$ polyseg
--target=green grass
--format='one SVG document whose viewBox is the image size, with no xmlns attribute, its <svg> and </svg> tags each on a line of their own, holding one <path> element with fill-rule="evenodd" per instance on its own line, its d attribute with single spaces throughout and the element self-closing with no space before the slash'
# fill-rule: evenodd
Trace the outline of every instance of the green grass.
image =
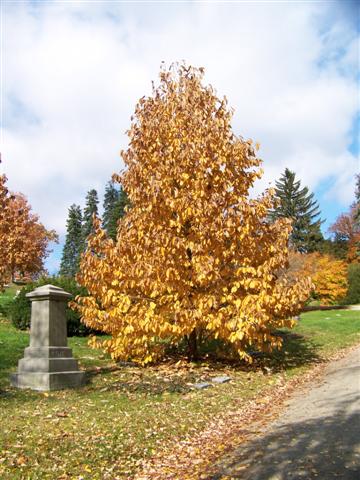
<svg viewBox="0 0 360 480">
<path fill-rule="evenodd" d="M 319 311 L 309 312 L 302 314 L 301 319 L 295 330 L 299 335 L 303 335 L 305 339 L 313 339 L 316 343 L 317 349 L 321 354 L 326 355 L 330 354 L 339 349 L 341 349 L 360 341 L 360 311 L 342 310 L 330 310 L 326 311 Z"/>
<path fill-rule="evenodd" d="M 5 288 L 4 291 L 0 292 L 0 316 L 5 315 L 7 306 L 12 300 L 16 294 L 16 293 L 21 287 L 13 284 L 8 287 Z"/>
<path fill-rule="evenodd" d="M 223 364 L 172 362 L 145 368 L 115 365 L 103 352 L 88 349 L 85 338 L 72 337 L 68 342 L 82 367 L 87 370 L 89 382 L 83 389 L 44 393 L 17 390 L 9 386 L 8 374 L 15 371 L 18 359 L 22 357 L 24 347 L 28 344 L 28 333 L 16 331 L 5 319 L 0 320 L 0 479 L 82 479 L 125 478 L 133 472 L 138 462 L 166 444 L 205 427 L 208 421 L 226 409 L 238 408 L 248 399 L 258 395 L 264 388 L 274 384 L 281 378 L 288 378 L 300 374 L 313 363 L 344 347 L 360 342 L 360 311 L 335 311 L 304 313 L 295 330 L 282 332 L 284 347 L 281 352 L 260 360 L 254 367 L 234 366 Z M 209 380 L 212 376 L 225 373 L 231 376 L 232 382 L 200 391 L 192 389 L 191 385 L 196 382 Z M 264 375 L 265 367 L 270 374 Z"/>
</svg>

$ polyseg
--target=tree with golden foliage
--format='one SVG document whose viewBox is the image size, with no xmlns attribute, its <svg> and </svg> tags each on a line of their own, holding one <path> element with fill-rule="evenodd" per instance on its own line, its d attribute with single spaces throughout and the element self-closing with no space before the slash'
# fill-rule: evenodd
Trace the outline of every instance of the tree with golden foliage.
<svg viewBox="0 0 360 480">
<path fill-rule="evenodd" d="M 313 293 L 313 297 L 319 299 L 323 305 L 328 305 L 333 304 L 345 297 L 348 289 L 347 272 L 347 266 L 346 262 L 334 258 L 328 255 L 322 255 L 318 253 L 304 254 L 297 252 L 291 251 L 289 257 L 289 267 L 287 273 L 288 279 L 295 279 L 307 276 L 311 278 L 314 286 Z"/>
<path fill-rule="evenodd" d="M 164 68 L 160 74 L 160 84 L 150 97 L 139 99 L 129 132 L 129 148 L 121 154 L 128 169 L 120 176 L 115 174 L 113 179 L 122 183 L 132 205 L 118 225 L 116 242 L 108 238 L 100 226 L 100 220 L 95 220 L 95 233 L 89 238 L 87 250 L 82 258 L 78 280 L 89 291 L 89 296 L 77 298 L 73 306 L 79 310 L 86 325 L 110 334 L 111 340 L 93 340 L 93 346 L 102 346 L 116 359 L 130 359 L 145 364 L 160 358 L 166 345 L 177 345 L 186 338 L 190 359 L 196 358 L 199 344 L 205 337 L 218 338 L 229 344 L 240 358 L 251 361 L 250 350 L 269 351 L 281 345 L 280 337 L 273 335 L 274 329 L 293 325 L 292 316 L 298 313 L 310 290 L 310 279 L 304 279 L 290 285 L 284 280 L 278 280 L 276 272 L 287 263 L 287 244 L 291 227 L 288 219 L 280 219 L 272 223 L 268 221 L 268 213 L 273 204 L 273 191 L 268 191 L 257 199 L 249 199 L 248 191 L 262 174 L 252 142 L 234 135 L 231 128 L 232 111 L 228 107 L 226 98 L 219 99 L 211 86 L 202 86 L 203 70 L 174 64 L 167 72 Z"/>
<path fill-rule="evenodd" d="M 22 276 L 33 276 L 44 270 L 44 260 L 49 253 L 48 246 L 50 241 L 57 241 L 57 236 L 55 231 L 48 231 L 39 221 L 38 216 L 31 212 L 31 208 L 23 194 L 14 194 L 9 191 L 6 186 L 6 178 L 3 174 L 0 179 L 0 286 L 3 286 L 5 282 L 14 278 L 15 274 Z"/>
</svg>

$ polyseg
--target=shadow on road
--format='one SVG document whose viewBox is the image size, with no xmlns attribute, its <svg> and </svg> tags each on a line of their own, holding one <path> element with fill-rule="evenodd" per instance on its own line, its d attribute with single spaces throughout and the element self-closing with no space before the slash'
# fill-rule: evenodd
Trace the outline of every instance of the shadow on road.
<svg viewBox="0 0 360 480">
<path fill-rule="evenodd" d="M 219 480 L 223 478 L 250 480 L 278 480 L 311 479 L 326 480 L 339 479 L 354 480 L 360 478 L 360 438 L 359 434 L 360 422 L 359 409 L 356 413 L 355 406 L 360 401 L 360 396 L 345 394 L 341 400 L 341 408 L 336 415 L 310 419 L 302 422 L 283 425 L 275 424 L 270 432 L 243 445 L 230 453 L 217 464 L 205 480 Z"/>
</svg>

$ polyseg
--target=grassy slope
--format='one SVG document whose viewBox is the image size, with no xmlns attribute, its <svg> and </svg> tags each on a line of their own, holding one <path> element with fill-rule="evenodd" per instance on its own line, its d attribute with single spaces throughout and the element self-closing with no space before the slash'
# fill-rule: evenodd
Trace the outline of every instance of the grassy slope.
<svg viewBox="0 0 360 480">
<path fill-rule="evenodd" d="M 22 287 L 19 287 L 15 285 L 11 285 L 11 286 L 6 288 L 3 292 L 0 292 L 0 313 L 2 312 L 1 308 L 11 301 L 16 294 L 17 290 L 18 290 Z"/>
<path fill-rule="evenodd" d="M 165 364 L 144 369 L 129 366 L 121 367 L 114 365 L 108 357 L 87 348 L 85 339 L 73 338 L 69 342 L 75 355 L 89 372 L 90 383 L 82 389 L 47 393 L 14 390 L 8 385 L 8 373 L 16 369 L 16 364 L 28 342 L 28 334 L 14 330 L 5 319 L 0 320 L 0 441 L 0 478 L 5 479 L 82 478 L 86 479 L 125 478 L 136 466 L 138 460 L 150 454 L 168 440 L 178 438 L 205 426 L 208 420 L 223 410 L 237 407 L 269 385 L 275 384 L 280 377 L 289 377 L 302 372 L 309 364 L 339 349 L 360 341 L 360 312 L 351 311 L 306 312 L 293 332 L 285 334 L 285 344 L 282 351 L 266 362 L 271 368 L 271 375 L 264 375 L 261 368 L 230 367 L 222 364 Z M 206 380 L 220 373 L 232 376 L 233 382 L 200 391 L 190 389 L 193 382 Z"/>
</svg>

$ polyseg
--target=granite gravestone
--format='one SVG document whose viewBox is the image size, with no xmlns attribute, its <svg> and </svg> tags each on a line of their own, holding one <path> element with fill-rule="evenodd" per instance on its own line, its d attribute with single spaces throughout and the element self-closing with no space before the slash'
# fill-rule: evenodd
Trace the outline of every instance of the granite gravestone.
<svg viewBox="0 0 360 480">
<path fill-rule="evenodd" d="M 11 385 L 20 388 L 28 388 L 41 391 L 78 387 L 84 384 L 85 373 L 79 370 L 77 361 L 72 356 L 72 350 L 67 345 L 67 331 L 65 311 L 66 303 L 72 296 L 61 288 L 51 285 L 46 285 L 38 288 L 26 295 L 31 302 L 30 346 L 25 349 L 24 356 L 18 363 L 18 373 L 11 375 Z"/>
</svg>

